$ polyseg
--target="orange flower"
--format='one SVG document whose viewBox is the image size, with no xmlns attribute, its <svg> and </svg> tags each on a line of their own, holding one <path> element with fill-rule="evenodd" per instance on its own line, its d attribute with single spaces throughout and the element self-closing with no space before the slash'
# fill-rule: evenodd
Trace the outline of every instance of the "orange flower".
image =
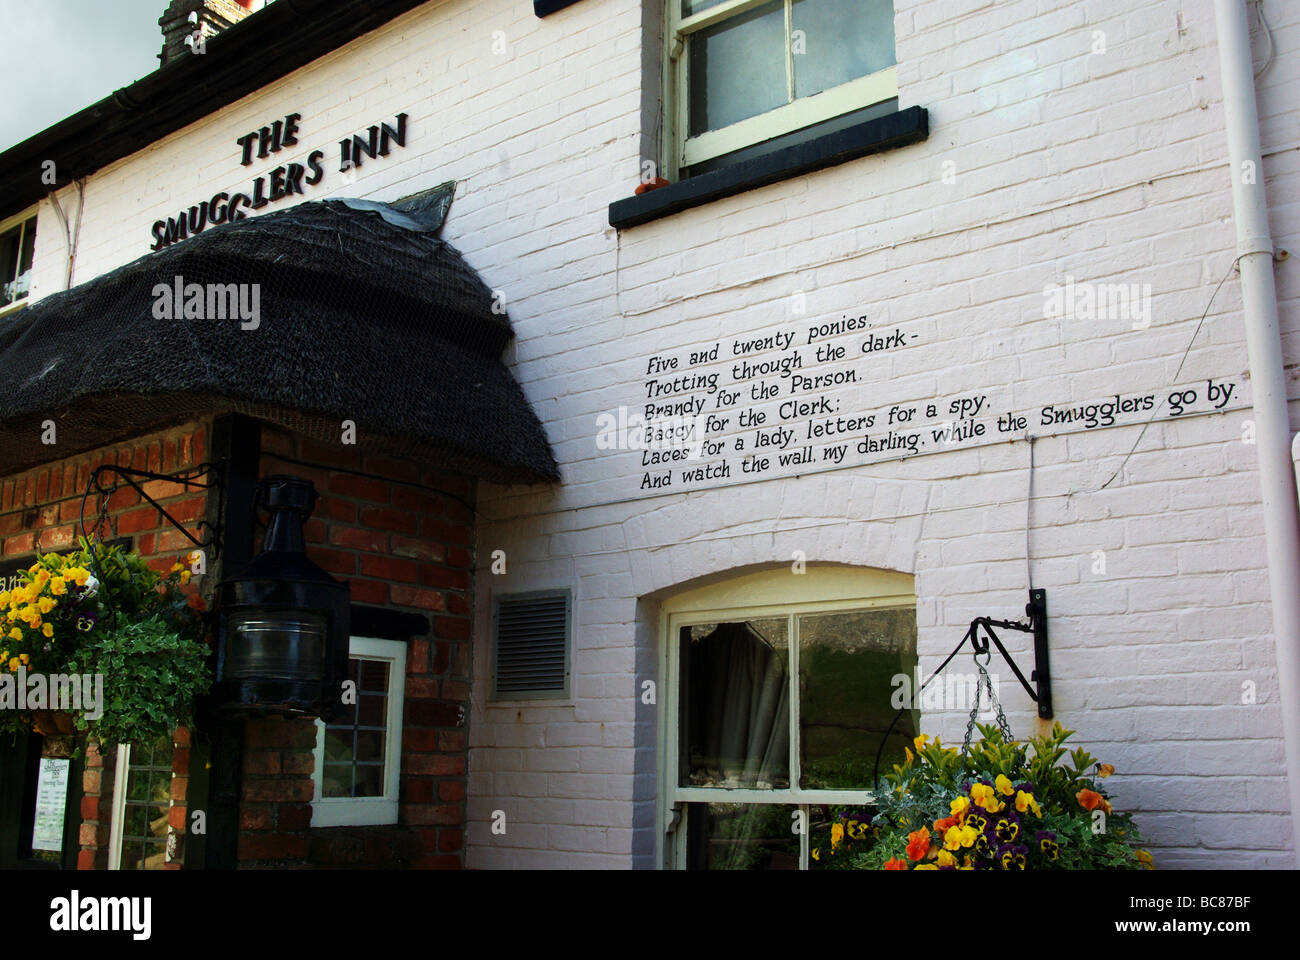
<svg viewBox="0 0 1300 960">
<path fill-rule="evenodd" d="M 908 869 L 906 861 L 900 858 L 891 858 L 885 862 L 883 869 L 886 870 L 906 870 Z"/>
<path fill-rule="evenodd" d="M 944 836 L 949 828 L 960 825 L 962 817 L 958 816 L 952 816 L 934 821 L 935 836 Z"/>
<path fill-rule="evenodd" d="M 923 827 L 919 830 L 909 833 L 906 850 L 908 858 L 914 861 L 922 860 L 928 853 L 931 845 L 930 832 L 927 827 Z"/>
<path fill-rule="evenodd" d="M 187 599 L 187 604 L 190 608 L 199 612 L 204 612 L 206 609 L 206 604 L 203 597 L 199 594 L 192 594 Z"/>
<path fill-rule="evenodd" d="M 1076 795 L 1079 803 L 1086 811 L 1091 811 L 1099 807 L 1103 808 L 1107 813 L 1111 812 L 1110 805 L 1102 795 L 1085 787 Z"/>
</svg>

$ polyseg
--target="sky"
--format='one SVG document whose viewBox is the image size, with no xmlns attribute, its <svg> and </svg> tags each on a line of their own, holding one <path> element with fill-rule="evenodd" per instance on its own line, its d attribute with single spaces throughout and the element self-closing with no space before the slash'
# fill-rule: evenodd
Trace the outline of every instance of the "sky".
<svg viewBox="0 0 1300 960">
<path fill-rule="evenodd" d="M 157 22 L 169 0 L 0 0 L 0 62 L 4 63 L 6 76 L 18 82 L 0 102 L 0 150 L 7 149 L 157 69 L 163 36 Z"/>
</svg>

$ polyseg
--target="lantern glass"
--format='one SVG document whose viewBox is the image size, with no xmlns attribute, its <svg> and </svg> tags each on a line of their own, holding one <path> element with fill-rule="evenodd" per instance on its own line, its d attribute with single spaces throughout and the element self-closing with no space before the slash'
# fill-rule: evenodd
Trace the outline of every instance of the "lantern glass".
<svg viewBox="0 0 1300 960">
<path fill-rule="evenodd" d="M 324 678 L 328 620 L 325 616 L 301 610 L 246 610 L 231 612 L 228 623 L 227 663 L 225 675 L 230 678 L 274 677 L 296 681 L 318 681 Z"/>
</svg>

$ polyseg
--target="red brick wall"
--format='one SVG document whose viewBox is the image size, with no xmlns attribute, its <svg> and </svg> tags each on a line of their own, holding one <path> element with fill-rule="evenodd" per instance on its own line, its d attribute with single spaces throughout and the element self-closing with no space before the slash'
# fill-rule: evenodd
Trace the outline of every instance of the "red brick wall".
<svg viewBox="0 0 1300 960">
<path fill-rule="evenodd" d="M 462 867 L 470 674 L 471 585 L 474 479 L 424 467 L 412 460 L 364 455 L 349 445 L 325 445 L 270 427 L 263 428 L 261 475 L 288 473 L 311 479 L 322 496 L 305 530 L 309 557 L 350 586 L 352 602 L 423 614 L 431 621 L 432 634 L 412 640 L 408 649 L 399 824 L 386 826 L 316 828 L 309 831 L 307 851 L 288 839 L 303 819 L 303 800 L 310 800 L 310 754 L 315 735 L 270 732 L 265 722 L 250 723 L 245 760 L 245 805 L 251 812 L 245 830 L 257 825 L 269 839 L 241 845 L 241 860 L 279 859 L 318 866 L 407 866 L 419 868 L 457 868 Z M 259 806 L 281 788 L 274 813 Z M 266 800 L 254 801 L 249 793 L 252 784 Z"/>
<path fill-rule="evenodd" d="M 407 655 L 399 824 L 385 826 L 310 828 L 314 726 L 306 721 L 251 719 L 246 730 L 238 857 L 242 866 L 407 866 L 419 868 L 462 867 L 469 702 L 474 480 L 399 458 L 362 455 L 353 447 L 323 445 L 269 426 L 264 427 L 260 474 L 291 473 L 311 479 L 322 496 L 306 529 L 309 556 L 350 585 L 353 602 L 424 614 L 432 632 L 411 641 Z M 104 462 L 167 473 L 198 465 L 206 455 L 210 423 L 194 423 L 0 479 L 0 556 L 7 558 L 72 547 L 76 540 L 78 515 L 91 470 Z M 111 535 L 128 536 L 153 567 L 164 570 L 190 551 L 191 544 L 133 491 L 123 486 L 110 499 Z M 113 751 L 105 749 L 108 758 L 87 754 L 79 866 L 88 869 L 106 867 L 112 792 Z M 145 488 L 195 535 L 206 510 L 208 491 L 155 480 Z M 171 826 L 183 831 L 188 813 L 189 735 L 178 730 Z M 99 514 L 94 498 L 85 507 L 89 529 Z M 216 579 L 201 590 L 210 596 Z"/>
<path fill-rule="evenodd" d="M 106 463 L 167 474 L 196 466 L 207 456 L 208 423 L 195 422 L 126 443 L 51 462 L 38 468 L 0 478 L 0 556 L 8 559 L 73 548 L 80 533 L 78 519 L 92 469 Z M 192 544 L 134 491 L 124 485 L 108 498 L 110 527 L 105 535 L 130 537 L 134 547 L 156 569 L 165 570 L 192 550 Z M 78 865 L 81 870 L 107 868 L 116 750 L 112 745 L 100 751 L 92 746 L 86 749 Z M 196 537 L 207 503 L 207 490 L 163 481 L 151 481 L 143 487 Z M 188 731 L 177 731 L 178 748 L 174 754 L 171 823 L 174 829 L 184 830 L 188 781 Z M 86 528 L 93 534 L 100 506 L 97 494 L 85 502 Z M 105 477 L 105 486 L 111 486 L 116 477 Z M 167 866 L 179 870 L 180 862 Z"/>
</svg>

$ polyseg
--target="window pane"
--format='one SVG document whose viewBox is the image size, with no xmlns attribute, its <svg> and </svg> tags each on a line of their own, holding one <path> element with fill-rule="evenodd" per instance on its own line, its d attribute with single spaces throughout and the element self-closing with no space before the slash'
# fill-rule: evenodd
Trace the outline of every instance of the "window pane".
<svg viewBox="0 0 1300 960">
<path fill-rule="evenodd" d="M 783 105 L 788 102 L 786 67 L 784 5 L 774 1 L 690 35 L 688 39 L 689 109 L 689 135 L 694 136 L 709 130 L 718 129 Z"/>
<path fill-rule="evenodd" d="M 361 691 L 378 691 L 358 693 L 356 705 L 350 705 L 346 715 L 326 725 L 324 735 L 324 761 L 321 788 L 321 797 L 374 797 L 383 795 L 387 737 L 387 717 L 389 666 L 387 662 L 350 657 L 349 673 Z"/>
<path fill-rule="evenodd" d="M 359 675 L 360 682 L 358 689 L 362 691 L 371 692 L 386 693 L 388 684 L 388 664 L 382 661 L 370 660 L 365 660 L 360 662 Z"/>
<path fill-rule="evenodd" d="M 740 622 L 697 625 L 681 629 L 681 786 L 749 787 L 763 789 L 789 787 L 788 619 L 778 618 Z"/>
<path fill-rule="evenodd" d="M 794 0 L 792 12 L 792 29 L 797 32 L 792 41 L 796 97 L 806 97 L 878 71 L 895 63 L 893 8 L 891 0 Z"/>
<path fill-rule="evenodd" d="M 683 18 L 691 16 L 713 7 L 725 1 L 726 0 L 681 0 Z"/>
<path fill-rule="evenodd" d="M 23 232 L 22 248 L 20 254 L 18 277 L 15 286 L 15 300 L 27 296 L 29 291 L 36 233 L 36 218 L 28 219 Z"/>
<path fill-rule="evenodd" d="M 168 736 L 152 744 L 132 744 L 129 748 L 122 828 L 122 854 L 119 863 L 121 869 L 162 869 L 165 859 L 170 804 L 171 772 L 173 745 Z"/>
<path fill-rule="evenodd" d="M 799 870 L 799 835 L 795 833 L 792 814 L 799 808 L 785 805 L 739 804 L 689 804 L 687 815 L 687 868 L 692 869 L 731 870 Z"/>
<path fill-rule="evenodd" d="M 17 286 L 15 282 L 18 272 L 21 237 L 21 228 L 15 228 L 0 235 L 0 306 L 8 305 L 17 298 Z"/>
<path fill-rule="evenodd" d="M 897 711 L 890 701 L 901 683 L 894 678 L 905 677 L 910 690 L 917 664 L 915 610 L 911 607 L 799 617 L 800 665 L 799 671 L 801 786 L 806 789 L 871 788 L 876 751 Z M 916 712 L 907 710 L 895 725 L 881 758 L 881 771 L 903 758 L 903 749 L 916 734 Z"/>
</svg>

